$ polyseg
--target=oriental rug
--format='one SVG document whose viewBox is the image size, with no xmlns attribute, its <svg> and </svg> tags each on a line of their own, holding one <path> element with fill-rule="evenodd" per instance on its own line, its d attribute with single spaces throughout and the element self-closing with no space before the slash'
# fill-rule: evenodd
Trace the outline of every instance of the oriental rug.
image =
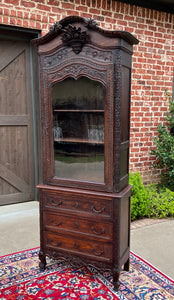
<svg viewBox="0 0 174 300">
<path fill-rule="evenodd" d="M 55 261 L 51 259 L 47 258 L 47 269 L 43 272 L 40 271 L 38 265 L 39 262 L 38 255 L 39 248 L 37 248 L 1 257 L 0 258 L 0 299 L 5 300 L 42 299 L 55 300 L 59 299 L 64 300 L 87 300 L 108 300 L 115 299 L 125 300 L 129 299 L 134 300 L 142 299 L 149 300 L 170 300 L 174 299 L 174 281 L 155 268 L 143 259 L 131 252 L 130 257 L 130 272 L 122 271 L 120 277 L 120 288 L 118 292 L 113 291 L 112 276 L 110 272 L 98 271 L 92 267 L 83 267 L 76 269 L 68 264 L 65 260 L 61 259 Z"/>
</svg>

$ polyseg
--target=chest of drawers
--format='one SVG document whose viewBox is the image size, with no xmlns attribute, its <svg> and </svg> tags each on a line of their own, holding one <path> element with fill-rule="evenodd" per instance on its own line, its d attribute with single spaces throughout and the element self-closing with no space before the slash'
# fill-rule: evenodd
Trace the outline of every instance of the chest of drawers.
<svg viewBox="0 0 174 300">
<path fill-rule="evenodd" d="M 56 259 L 59 257 L 66 258 L 73 265 L 79 266 L 89 264 L 97 268 L 107 269 L 111 269 L 113 274 L 113 282 L 116 289 L 119 287 L 119 275 L 122 265 L 126 271 L 129 267 L 129 243 L 130 219 L 129 215 L 130 209 L 130 193 L 131 187 L 129 186 L 120 193 L 114 194 L 86 191 L 75 189 L 67 189 L 43 185 L 39 185 L 40 203 L 41 244 L 40 253 L 40 268 L 44 270 L 46 266 L 46 256 L 52 257 Z"/>
</svg>

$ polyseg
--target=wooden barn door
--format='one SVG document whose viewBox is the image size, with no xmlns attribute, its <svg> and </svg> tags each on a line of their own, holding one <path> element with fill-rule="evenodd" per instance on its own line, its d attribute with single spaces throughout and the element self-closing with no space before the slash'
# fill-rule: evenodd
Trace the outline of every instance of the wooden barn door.
<svg viewBox="0 0 174 300">
<path fill-rule="evenodd" d="M 0 38 L 0 205 L 22 202 L 34 199 L 34 181 L 33 158 L 33 140 L 32 127 L 31 84 L 30 61 L 30 47 L 28 42 L 23 41 L 7 40 Z"/>
</svg>

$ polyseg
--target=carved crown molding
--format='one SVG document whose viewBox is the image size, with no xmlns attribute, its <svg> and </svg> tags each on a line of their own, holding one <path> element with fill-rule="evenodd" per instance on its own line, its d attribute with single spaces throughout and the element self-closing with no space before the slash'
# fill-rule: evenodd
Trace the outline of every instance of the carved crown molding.
<svg viewBox="0 0 174 300">
<path fill-rule="evenodd" d="M 107 37 L 116 38 L 121 38 L 126 41 L 130 44 L 132 45 L 134 44 L 138 44 L 139 41 L 129 32 L 124 31 L 120 31 L 114 30 L 115 31 L 108 30 L 102 29 L 104 28 L 99 27 L 97 22 L 91 18 L 85 18 L 77 16 L 69 16 L 59 21 L 54 23 L 50 28 L 48 33 L 42 37 L 32 40 L 33 44 L 37 45 L 41 45 L 47 43 L 53 39 L 57 36 L 62 34 L 64 30 L 70 26 L 68 25 L 74 26 L 74 23 L 80 23 L 84 25 L 82 26 L 87 28 L 88 29 L 86 30 L 91 29 L 100 33 Z M 86 32 L 86 35 L 88 35 L 88 32 Z"/>
<path fill-rule="evenodd" d="M 71 46 L 74 53 L 77 54 L 81 52 L 83 45 L 90 42 L 90 38 L 86 31 L 82 31 L 80 27 L 78 28 L 75 27 L 77 26 L 73 26 L 70 24 L 64 29 L 62 29 L 63 33 L 61 38 L 64 45 Z"/>
</svg>

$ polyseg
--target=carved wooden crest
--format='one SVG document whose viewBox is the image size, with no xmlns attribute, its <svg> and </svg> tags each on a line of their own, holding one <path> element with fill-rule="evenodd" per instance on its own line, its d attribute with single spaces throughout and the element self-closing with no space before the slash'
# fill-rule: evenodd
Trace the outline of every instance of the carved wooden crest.
<svg viewBox="0 0 174 300">
<path fill-rule="evenodd" d="M 63 31 L 62 37 L 62 41 L 65 45 L 70 46 L 71 46 L 74 53 L 76 54 L 80 53 L 84 44 L 89 43 L 90 39 L 88 33 L 87 35 L 86 31 L 82 31 L 80 27 L 78 28 L 75 27 L 77 26 L 72 26 L 70 23 L 68 26 L 61 30 Z"/>
</svg>

